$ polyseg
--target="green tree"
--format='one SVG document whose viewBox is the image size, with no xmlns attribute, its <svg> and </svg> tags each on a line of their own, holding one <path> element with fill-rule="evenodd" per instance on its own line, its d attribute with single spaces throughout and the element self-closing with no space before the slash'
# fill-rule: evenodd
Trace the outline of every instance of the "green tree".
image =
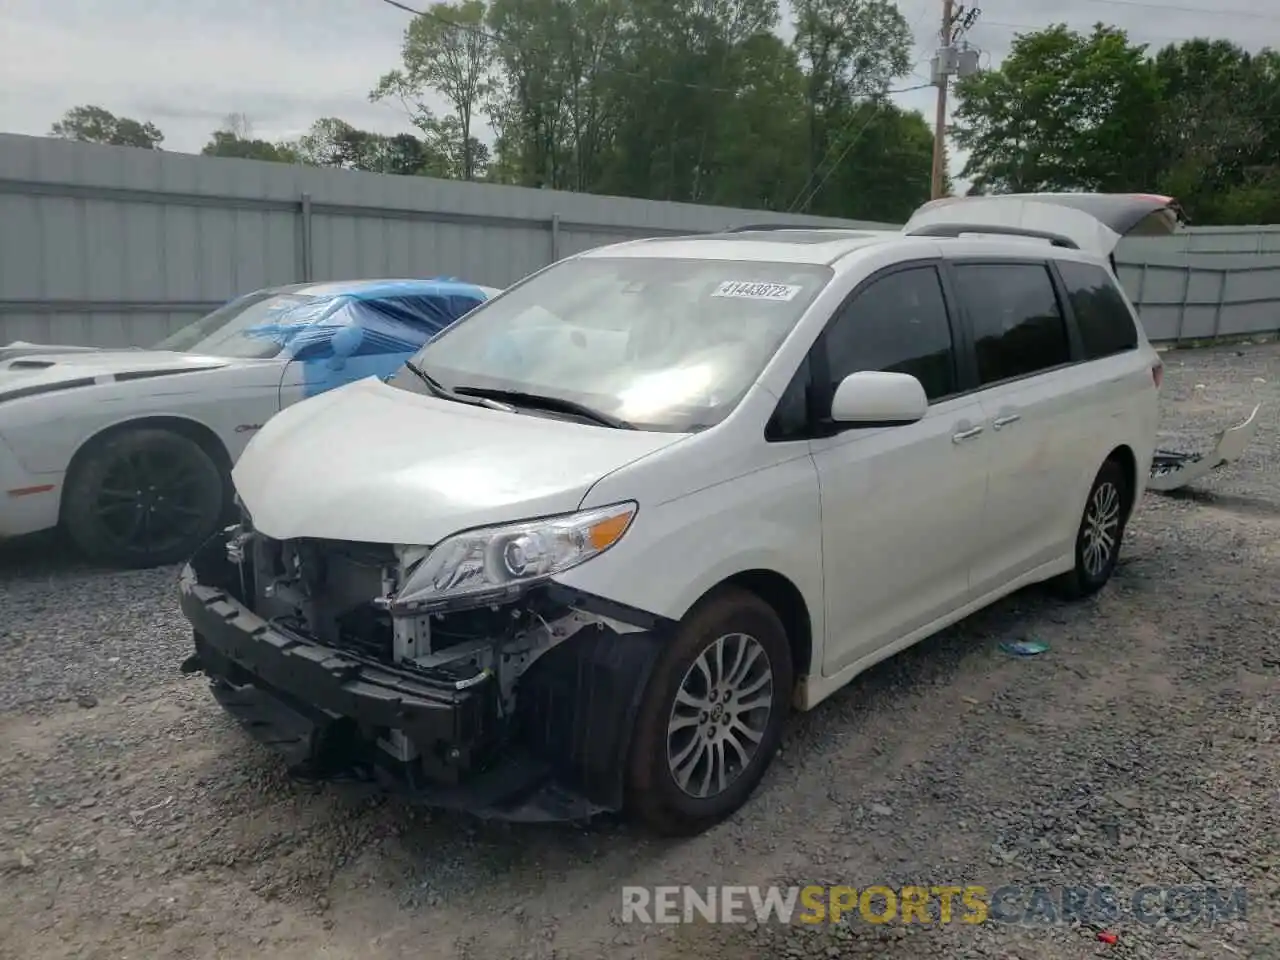
<svg viewBox="0 0 1280 960">
<path fill-rule="evenodd" d="M 210 141 L 202 148 L 202 155 L 292 163 L 301 162 L 296 148 L 289 144 L 278 144 L 253 137 L 251 124 L 244 114 L 232 114 L 225 119 L 222 127 L 212 133 Z"/>
<path fill-rule="evenodd" d="M 707 129 L 713 147 L 706 152 L 703 201 L 712 204 L 785 211 L 802 186 L 806 171 L 805 125 L 799 110 L 805 80 L 794 51 L 772 32 L 761 31 L 738 43 L 721 81 L 732 84 L 734 94 L 711 101 Z"/>
<path fill-rule="evenodd" d="M 1268 50 L 1255 56 L 1227 41 L 1193 40 L 1159 50 L 1153 63 L 1163 91 L 1157 140 L 1160 159 L 1159 188 L 1179 198 L 1199 224 L 1275 222 L 1280 219 L 1280 126 L 1276 122 L 1280 99 L 1280 55 Z"/>
<path fill-rule="evenodd" d="M 887 100 L 878 99 L 848 108 L 848 116 L 831 141 L 836 157 L 820 169 L 817 181 L 810 181 L 811 196 L 799 207 L 816 214 L 886 222 L 903 222 L 930 197 L 933 141 L 933 130 L 918 112 L 902 110 Z"/>
<path fill-rule="evenodd" d="M 463 138 L 461 123 L 455 115 L 438 118 L 431 116 L 418 116 L 415 124 L 422 134 L 421 138 L 408 138 L 420 144 L 422 163 L 417 173 L 441 178 L 464 179 L 475 179 L 484 177 L 487 173 L 491 157 L 489 147 L 475 137 Z M 470 178 L 463 174 L 470 169 Z"/>
<path fill-rule="evenodd" d="M 605 175 L 607 189 L 635 196 L 705 203 L 717 190 L 718 158 L 740 144 L 729 145 L 724 130 L 750 135 L 733 117 L 742 110 L 745 75 L 760 76 L 751 61 L 753 55 L 773 56 L 776 48 L 751 43 L 753 38 L 769 36 L 778 19 L 777 0 L 637 0 L 633 22 L 626 25 L 618 71 L 610 82 L 618 127 Z M 787 65 L 774 62 L 784 72 Z"/>
<path fill-rule="evenodd" d="M 473 118 L 489 90 L 494 61 L 493 43 L 483 29 L 486 10 L 483 0 L 463 0 L 456 4 L 436 4 L 429 14 L 414 16 L 406 30 L 402 48 L 403 67 L 386 73 L 370 96 L 375 101 L 395 96 L 408 107 L 416 125 L 425 132 L 430 127 L 437 136 L 448 130 L 457 140 L 448 152 L 457 156 L 457 177 L 466 180 L 475 179 L 481 167 L 473 133 Z M 436 92 L 449 103 L 455 123 L 442 126 L 423 101 L 427 92 Z"/>
<path fill-rule="evenodd" d="M 811 178 L 823 175 L 820 169 L 856 101 L 885 93 L 894 79 L 910 71 L 910 53 L 913 42 L 909 26 L 895 4 L 886 0 L 798 0 L 794 5 L 795 46 L 806 75 L 804 99 L 808 147 L 808 173 Z"/>
<path fill-rule="evenodd" d="M 423 142 L 453 177 L 483 176 L 492 181 L 544 188 L 783 210 L 796 206 L 826 213 L 897 219 L 907 216 L 927 191 L 930 161 L 924 120 L 879 102 L 894 79 L 909 70 L 910 33 L 892 0 L 797 0 L 795 45 L 778 38 L 779 0 L 487 0 L 466 0 L 411 22 L 402 51 L 403 66 L 383 77 L 372 98 L 400 98 L 413 118 Z M 370 168 L 368 137 L 324 121 L 304 141 L 304 153 L 319 162 L 362 169 Z M 482 111 L 496 134 L 490 158 L 467 126 Z M 453 108 L 436 117 L 427 102 L 435 93 Z"/>
<path fill-rule="evenodd" d="M 929 159 L 919 154 L 921 119 L 891 110 L 882 115 L 866 106 L 909 67 L 910 34 L 904 21 L 890 0 L 804 0 L 797 12 L 797 45 L 785 44 L 775 32 L 780 18 L 776 0 L 491 0 L 486 26 L 497 39 L 498 79 L 486 107 L 497 133 L 491 179 L 526 185 L 660 199 L 787 210 L 793 204 L 842 215 L 880 204 L 906 217 L 919 190 L 900 186 L 928 181 Z M 894 160 L 886 164 L 853 136 L 857 130 Z M 889 176 L 892 186 L 880 191 L 867 177 Z"/>
<path fill-rule="evenodd" d="M 500 38 L 495 51 L 500 69 L 499 80 L 491 87 L 486 106 L 497 134 L 496 177 L 529 186 L 588 191 L 598 189 L 601 171 L 613 142 L 617 111 L 621 105 L 618 70 L 624 31 L 628 29 L 627 7 L 619 0 L 492 0 L 487 19 L 490 31 Z"/>
<path fill-rule="evenodd" d="M 442 153 L 439 143 L 405 133 L 388 136 L 358 129 L 338 118 L 318 119 L 294 147 L 300 162 L 312 165 L 399 175 L 449 176 L 451 159 Z"/>
<path fill-rule="evenodd" d="M 329 117 L 316 120 L 307 133 L 302 136 L 297 143 L 296 148 L 302 161 L 310 165 L 351 169 L 364 169 L 362 163 L 366 155 L 368 142 L 372 135 L 353 127 L 341 119 Z"/>
<path fill-rule="evenodd" d="M 954 137 L 961 148 L 971 151 L 963 173 L 984 191 L 999 192 L 1070 190 L 1151 190 L 1160 169 L 1156 139 L 1162 83 L 1141 45 L 1130 44 L 1123 30 L 1099 24 L 1087 36 L 1061 25 L 1017 37 L 1002 67 L 959 80 Z"/>
<path fill-rule="evenodd" d="M 291 163 L 300 162 L 296 149 L 288 144 L 277 144 L 259 139 L 242 139 L 229 130 L 216 130 L 211 135 L 211 139 L 201 150 L 202 155 Z"/>
<path fill-rule="evenodd" d="M 71 107 L 51 128 L 49 136 L 92 143 L 138 147 L 148 149 L 159 149 L 165 135 L 152 123 L 139 121 L 126 117 L 119 117 L 104 108 L 93 105 Z"/>
</svg>

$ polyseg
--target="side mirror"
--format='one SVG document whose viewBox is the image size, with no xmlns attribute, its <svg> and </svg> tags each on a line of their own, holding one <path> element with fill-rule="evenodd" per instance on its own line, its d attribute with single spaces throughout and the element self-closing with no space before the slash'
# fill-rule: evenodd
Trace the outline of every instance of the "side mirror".
<svg viewBox="0 0 1280 960">
<path fill-rule="evenodd" d="M 871 371 L 859 371 L 849 375 L 841 381 L 832 399 L 831 418 L 834 422 L 867 426 L 896 426 L 918 422 L 927 414 L 928 400 L 921 382 L 911 375 L 893 372 Z"/>
<path fill-rule="evenodd" d="M 336 331 L 330 341 L 332 356 L 328 363 L 329 368 L 336 371 L 341 369 L 345 366 L 346 362 L 359 348 L 364 338 L 363 328 L 353 324 L 341 328 Z"/>
</svg>

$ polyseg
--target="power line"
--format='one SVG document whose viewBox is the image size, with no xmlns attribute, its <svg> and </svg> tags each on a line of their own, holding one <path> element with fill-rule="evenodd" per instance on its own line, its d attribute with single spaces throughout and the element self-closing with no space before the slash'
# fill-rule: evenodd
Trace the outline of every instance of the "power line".
<svg viewBox="0 0 1280 960">
<path fill-rule="evenodd" d="M 811 170 L 806 180 L 789 206 L 787 212 L 792 212 L 798 208 L 802 199 L 808 204 L 816 194 L 809 194 L 809 189 L 817 173 L 827 162 L 837 145 L 859 117 L 858 112 L 853 112 L 847 119 L 837 135 L 831 141 L 819 162 Z M 931 84 L 923 83 L 917 86 L 899 91 L 888 91 L 886 95 L 920 89 Z M 923 61 L 918 61 L 910 68 L 914 70 Z M 880 108 L 878 105 L 871 117 L 878 114 Z"/>
<path fill-rule="evenodd" d="M 504 37 L 470 24 L 460 23 L 438 13 L 434 9 L 419 10 L 397 0 L 382 0 L 380 1 L 412 16 L 420 16 L 435 20 L 452 28 L 479 36 L 496 44 L 510 43 Z M 597 72 L 629 77 L 652 83 L 710 92 L 737 95 L 742 93 L 742 89 L 726 88 L 700 83 L 691 83 L 662 77 L 658 77 L 614 67 L 600 67 Z M 906 92 L 920 88 L 913 87 L 902 90 L 888 90 L 883 93 L 889 95 Z M 910 68 L 913 72 L 923 61 L 919 61 Z"/>
<path fill-rule="evenodd" d="M 787 208 L 787 212 L 794 211 L 803 196 L 804 200 L 803 206 L 808 207 L 826 184 L 831 175 L 842 162 L 877 117 L 883 106 L 883 101 L 879 101 L 864 125 L 852 140 L 848 142 L 833 166 L 829 166 L 819 185 L 810 192 L 809 185 L 829 158 L 837 144 L 858 118 L 858 113 L 851 114 L 840 131 L 827 148 L 818 164 L 810 172 L 799 192 L 791 202 L 791 206 Z M 922 77 L 914 71 L 930 57 L 927 50 L 924 56 L 911 65 L 908 76 L 912 79 L 918 79 L 923 82 L 913 87 L 907 87 L 902 90 L 887 91 L 885 96 L 891 96 L 897 93 L 907 93 L 933 86 L 932 78 Z M 914 38 L 916 34 L 933 12 L 932 6 L 927 0 L 922 11 L 911 23 L 910 36 Z"/>
<path fill-rule="evenodd" d="M 1133 39 L 1139 40 L 1146 39 L 1176 42 L 1186 42 L 1193 39 L 1201 39 L 1196 37 L 1189 37 L 1184 34 L 1166 34 L 1148 31 L 1144 28 L 1134 29 L 1116 26 L 1116 28 L 1124 31 L 1126 35 Z M 1039 24 L 1041 25 L 1018 23 L 984 19 L 979 26 L 986 26 L 1006 28 L 1015 31 L 1025 31 L 1038 32 L 1048 29 L 1051 25 Z M 1072 26 L 1067 24 L 1070 29 L 1080 29 Z M 1088 29 L 1093 28 L 1091 23 Z M 1204 39 L 1215 39 L 1206 37 Z"/>
<path fill-rule="evenodd" d="M 884 95 L 876 99 L 871 114 L 855 136 L 848 141 L 834 163 L 830 165 L 822 179 L 812 191 L 808 189 L 817 171 L 826 161 L 835 145 L 858 117 L 858 113 L 853 113 L 841 129 L 840 133 L 833 141 L 822 161 L 816 166 L 788 209 L 788 213 L 807 206 L 816 197 L 830 177 L 848 154 L 866 132 L 885 105 L 887 97 L 931 87 L 933 83 L 923 83 L 911 87 L 885 91 Z M 804 202 L 800 203 L 802 197 Z"/>
<path fill-rule="evenodd" d="M 470 24 L 460 23 L 438 13 L 432 9 L 418 10 L 397 0 L 380 0 L 390 6 L 416 17 L 420 16 L 437 21 L 449 27 L 481 37 L 499 45 L 518 43 L 518 41 L 509 41 L 501 36 Z M 742 93 L 741 89 L 724 88 L 702 83 L 692 83 L 644 74 L 615 67 L 603 66 L 596 68 L 596 75 L 605 74 L 628 77 L 649 83 L 722 94 L 737 95 Z"/>
<path fill-rule="evenodd" d="M 1234 9 L 1216 10 L 1145 0 L 1081 0 L 1084 2 L 1105 5 L 1158 10 L 1162 12 L 1183 12 L 1215 17 L 1243 17 L 1280 22 L 1280 15 Z"/>
<path fill-rule="evenodd" d="M 837 136 L 832 140 L 819 163 L 812 168 L 806 180 L 788 208 L 788 212 L 792 212 L 800 206 L 802 198 L 806 207 L 821 188 L 821 185 L 811 193 L 809 189 L 817 173 L 827 162 L 840 140 L 858 118 L 858 113 L 854 112 L 849 117 Z M 930 55 L 927 51 L 923 57 L 911 65 L 908 71 L 909 77 L 923 81 L 919 85 L 895 91 L 886 91 L 886 96 L 907 92 L 931 86 L 932 82 L 923 77 L 918 76 L 915 71 Z M 909 28 L 910 34 L 913 38 L 932 12 L 930 5 L 927 1 L 925 7 Z M 847 155 L 848 149 L 863 134 L 881 108 L 878 104 L 866 125 L 846 148 L 837 164 Z M 830 169 L 823 182 L 830 176 Z"/>
</svg>

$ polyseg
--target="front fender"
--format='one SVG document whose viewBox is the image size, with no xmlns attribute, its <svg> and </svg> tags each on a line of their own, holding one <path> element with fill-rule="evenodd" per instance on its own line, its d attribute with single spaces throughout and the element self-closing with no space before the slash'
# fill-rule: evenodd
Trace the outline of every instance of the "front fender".
<svg viewBox="0 0 1280 960">
<path fill-rule="evenodd" d="M 821 518 L 817 476 L 811 458 L 804 455 L 660 504 L 641 501 L 636 520 L 622 540 L 607 552 L 555 578 L 567 586 L 679 621 L 700 597 L 727 578 L 749 570 L 768 570 L 784 577 L 797 587 L 808 608 L 816 645 L 824 635 Z"/>
</svg>

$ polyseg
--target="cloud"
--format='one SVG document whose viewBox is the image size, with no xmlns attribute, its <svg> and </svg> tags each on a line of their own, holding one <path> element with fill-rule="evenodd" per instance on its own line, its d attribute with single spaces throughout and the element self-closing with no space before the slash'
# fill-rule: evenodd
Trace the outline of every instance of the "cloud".
<svg viewBox="0 0 1280 960">
<path fill-rule="evenodd" d="M 338 116 L 359 127 L 385 133 L 411 130 L 406 113 L 398 103 L 371 104 L 366 97 L 382 73 L 397 65 L 407 15 L 378 0 L 124 0 L 4 0 L 0 21 L 5 53 L 0 59 L 0 130 L 40 135 L 71 106 L 93 102 L 117 113 L 155 122 L 166 133 L 165 149 L 197 152 L 229 113 L 243 113 L 250 119 L 255 136 L 272 139 L 297 136 L 321 116 Z M 1267 44 L 1280 47 L 1280 11 L 1273 0 L 1171 0 L 1174 6 L 1204 6 L 1204 14 L 1103 0 L 1020 0 L 1016 3 L 990 4 L 967 38 L 984 52 L 984 64 L 999 64 L 1018 30 L 1030 31 L 1058 21 L 1082 30 L 1101 19 L 1129 30 L 1133 38 L 1157 46 L 1198 35 L 1223 36 L 1254 50 Z M 899 0 L 916 40 L 914 75 L 897 84 L 909 86 L 928 80 L 929 61 L 936 47 L 941 5 L 935 0 Z M 921 111 L 932 122 L 935 91 L 926 88 L 896 97 L 901 106 Z M 1210 11 L 1225 4 L 1255 16 L 1225 16 Z M 444 101 L 436 99 L 430 106 L 444 113 Z"/>
<path fill-rule="evenodd" d="M 4 0 L 5 57 L 0 60 L 0 129 L 43 136 L 67 108 L 90 101 L 116 112 L 156 122 L 166 134 L 166 149 L 197 152 L 227 113 L 246 113 L 257 136 L 272 138 L 297 134 L 320 116 L 340 116 L 358 126 L 386 133 L 411 129 L 400 104 L 370 104 L 367 97 L 382 73 L 396 65 L 406 17 L 388 6 L 367 0 L 274 0 L 252 3 L 223 0 L 184 0 L 183 4 L 161 4 L 148 0 L 117 0 L 113 4 L 72 0 Z"/>
</svg>

